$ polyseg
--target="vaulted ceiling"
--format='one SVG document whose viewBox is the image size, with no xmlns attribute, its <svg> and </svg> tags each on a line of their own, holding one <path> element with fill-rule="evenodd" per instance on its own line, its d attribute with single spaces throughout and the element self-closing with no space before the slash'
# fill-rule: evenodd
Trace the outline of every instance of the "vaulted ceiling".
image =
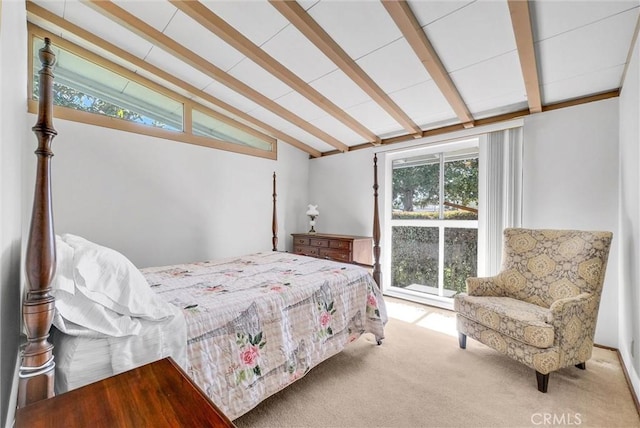
<svg viewBox="0 0 640 428">
<path fill-rule="evenodd" d="M 214 110 L 301 149 L 314 156 L 397 142 L 538 112 L 566 105 L 618 95 L 638 26 L 639 1 L 589 0 L 439 0 L 381 1 L 301 0 L 297 1 L 261 0 L 198 1 L 154 0 L 83 1 L 71 0 L 39 0 L 27 3 L 28 18 L 33 23 L 139 73 Z"/>
</svg>

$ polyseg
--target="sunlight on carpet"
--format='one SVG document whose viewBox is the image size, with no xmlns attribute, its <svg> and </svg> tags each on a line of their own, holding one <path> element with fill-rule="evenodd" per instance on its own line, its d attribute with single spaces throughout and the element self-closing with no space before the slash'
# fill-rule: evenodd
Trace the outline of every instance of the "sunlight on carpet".
<svg viewBox="0 0 640 428">
<path fill-rule="evenodd" d="M 391 318 L 442 333 L 457 337 L 457 333 L 454 313 L 449 311 L 408 303 L 401 302 L 387 298 L 385 300 L 388 316 Z"/>
</svg>

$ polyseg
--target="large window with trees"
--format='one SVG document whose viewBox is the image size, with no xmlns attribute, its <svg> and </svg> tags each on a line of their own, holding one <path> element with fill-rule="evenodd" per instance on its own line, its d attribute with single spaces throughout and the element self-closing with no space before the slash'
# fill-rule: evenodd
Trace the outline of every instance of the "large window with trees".
<svg viewBox="0 0 640 428">
<path fill-rule="evenodd" d="M 475 138 L 438 148 L 426 148 L 387 155 L 391 190 L 388 194 L 390 211 L 386 215 L 385 228 L 388 237 L 390 277 L 388 282 L 390 294 L 409 295 L 448 302 L 455 293 L 464 291 L 466 277 L 477 275 L 478 245 L 478 201 L 479 141 Z"/>
</svg>

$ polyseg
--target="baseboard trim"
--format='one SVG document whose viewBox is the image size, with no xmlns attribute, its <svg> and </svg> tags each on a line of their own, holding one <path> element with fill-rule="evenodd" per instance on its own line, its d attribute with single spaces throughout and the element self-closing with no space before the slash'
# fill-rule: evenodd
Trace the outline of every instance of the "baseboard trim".
<svg viewBox="0 0 640 428">
<path fill-rule="evenodd" d="M 637 413 L 640 415 L 640 402 L 633 386 L 629 373 L 627 369 L 623 358 L 618 348 L 603 345 L 595 344 L 594 343 L 594 347 L 596 347 L 607 350 L 614 351 L 618 358 L 620 364 L 622 368 L 626 383 L 631 394 L 636 408 Z"/>
<path fill-rule="evenodd" d="M 630 391 L 636 407 L 636 410 L 640 416 L 640 402 L 637 396 L 627 369 L 621 354 L 618 349 L 612 348 L 616 353 L 624 374 L 625 379 L 628 387 Z"/>
<path fill-rule="evenodd" d="M 618 348 L 613 347 L 604 345 L 596 344 L 594 344 L 594 347 L 596 347 L 607 350 L 613 351 L 619 354 L 619 352 Z"/>
</svg>

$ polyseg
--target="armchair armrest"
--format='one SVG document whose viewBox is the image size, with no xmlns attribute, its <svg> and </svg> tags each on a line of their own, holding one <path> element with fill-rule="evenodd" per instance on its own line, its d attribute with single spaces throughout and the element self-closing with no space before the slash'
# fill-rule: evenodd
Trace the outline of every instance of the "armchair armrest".
<svg viewBox="0 0 640 428">
<path fill-rule="evenodd" d="M 560 349 L 560 360 L 562 365 L 577 364 L 585 362 L 591 356 L 599 303 L 599 296 L 591 293 L 583 293 L 577 296 L 557 300 L 550 306 L 548 322 L 553 325 L 556 333 L 555 343 Z"/>
<path fill-rule="evenodd" d="M 552 323 L 556 327 L 565 328 L 566 324 L 573 316 L 577 316 L 582 321 L 591 318 L 596 319 L 598 310 L 596 297 L 591 293 L 583 293 L 573 297 L 559 299 L 552 303 L 549 314 L 550 318 L 548 322 Z"/>
<path fill-rule="evenodd" d="M 472 296 L 495 296 L 497 297 L 505 295 L 499 276 L 494 276 L 492 277 L 471 277 L 466 279 L 467 293 Z"/>
</svg>

